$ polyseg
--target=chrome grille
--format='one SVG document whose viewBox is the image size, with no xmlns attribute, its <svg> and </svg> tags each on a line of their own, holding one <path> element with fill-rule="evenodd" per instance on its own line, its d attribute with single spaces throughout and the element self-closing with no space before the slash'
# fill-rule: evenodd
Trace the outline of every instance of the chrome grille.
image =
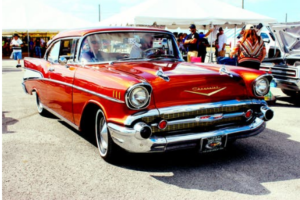
<svg viewBox="0 0 300 200">
<path fill-rule="evenodd" d="M 178 130 L 190 129 L 198 127 L 200 128 L 202 127 L 206 127 L 221 124 L 231 122 L 238 122 L 243 120 L 245 118 L 241 117 L 233 117 L 231 118 L 221 119 L 216 121 L 208 122 L 198 122 L 192 123 L 180 124 L 176 124 L 167 126 L 167 128 L 163 130 L 161 130 L 157 127 L 152 127 L 152 132 L 155 133 L 166 132 Z"/>
<path fill-rule="evenodd" d="M 249 109 L 252 106 L 249 104 L 244 104 L 246 105 L 228 106 L 219 107 L 211 108 L 202 108 L 198 110 L 194 111 L 177 113 L 167 114 L 161 114 L 160 116 L 162 119 L 169 120 L 186 118 L 195 117 L 201 115 L 211 114 L 220 113 L 228 113 L 237 112 L 241 110 Z M 151 116 L 152 117 L 143 117 L 142 120 L 147 123 L 152 123 L 157 119 L 156 115 L 155 117 Z"/>
<path fill-rule="evenodd" d="M 268 65 L 264 65 L 262 64 L 260 68 L 261 71 L 264 71 L 270 73 L 276 78 L 296 78 L 298 72 L 296 68 L 288 67 L 287 67 L 284 65 L 280 66 Z"/>
<path fill-rule="evenodd" d="M 245 122 L 245 118 L 242 116 L 236 116 L 232 115 L 232 117 L 220 119 L 218 120 L 206 122 L 190 122 L 178 124 L 173 124 L 170 122 L 175 122 L 176 120 L 185 119 L 192 119 L 200 116 L 216 114 L 234 114 L 238 113 L 245 112 L 249 109 L 255 110 L 255 105 L 247 104 L 243 104 L 239 105 L 236 105 L 216 107 L 205 108 L 201 108 L 198 110 L 194 110 L 189 112 L 185 112 L 168 114 L 161 114 L 160 117 L 145 117 L 141 119 L 152 127 L 152 132 L 155 133 L 167 132 L 179 130 L 189 129 L 205 127 L 218 125 L 233 122 Z M 169 124 L 166 129 L 162 130 L 158 128 L 157 123 L 162 119 L 167 120 Z"/>
</svg>

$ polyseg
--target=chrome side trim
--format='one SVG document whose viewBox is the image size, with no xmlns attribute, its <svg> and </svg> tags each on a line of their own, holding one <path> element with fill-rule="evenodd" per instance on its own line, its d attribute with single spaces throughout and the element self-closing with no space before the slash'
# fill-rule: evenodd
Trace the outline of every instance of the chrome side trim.
<svg viewBox="0 0 300 200">
<path fill-rule="evenodd" d="M 23 76 L 23 80 L 34 79 L 40 79 L 44 77 L 42 73 L 39 71 L 27 68 L 25 68 L 25 72 Z"/>
<path fill-rule="evenodd" d="M 72 122 L 67 119 L 51 109 L 43 104 L 44 108 L 48 111 L 54 115 L 68 124 L 74 128 L 79 131 L 80 130 L 79 127 Z"/>
<path fill-rule="evenodd" d="M 124 101 L 110 97 L 102 94 L 98 93 L 85 89 L 84 88 L 73 85 L 73 88 L 80 90 L 84 92 L 86 92 L 93 95 L 109 100 L 114 102 L 121 103 L 125 103 Z"/>
<path fill-rule="evenodd" d="M 73 85 L 71 84 L 60 81 L 54 80 L 55 79 L 42 78 L 41 80 L 52 82 L 64 85 L 71 87 L 73 87 Z"/>
<path fill-rule="evenodd" d="M 264 130 L 266 123 L 262 120 L 258 118 L 254 118 L 256 119 L 249 125 L 230 127 L 207 132 L 195 132 L 185 133 L 180 135 L 164 136 L 157 136 L 153 135 L 148 139 L 143 139 L 143 140 L 136 138 L 137 130 L 130 128 L 111 123 L 108 123 L 108 128 L 110 132 L 112 138 L 115 143 L 124 149 L 130 152 L 140 153 L 163 152 L 169 148 L 173 150 L 175 149 L 190 148 L 186 144 L 191 142 L 198 143 L 203 139 L 209 138 L 211 137 L 224 135 L 225 136 L 235 138 L 241 138 L 253 136 L 258 134 Z"/>
<path fill-rule="evenodd" d="M 121 103 L 125 103 L 124 101 L 110 97 L 102 94 L 91 91 L 78 86 L 77 86 L 67 83 L 60 81 L 55 80 L 46 78 L 36 78 L 35 80 L 37 79 L 47 81 L 56 83 L 68 86 L 68 87 L 72 87 L 81 91 L 86 92 L 93 95 L 109 100 L 114 102 Z M 29 80 L 31 79 L 26 79 Z"/>
</svg>

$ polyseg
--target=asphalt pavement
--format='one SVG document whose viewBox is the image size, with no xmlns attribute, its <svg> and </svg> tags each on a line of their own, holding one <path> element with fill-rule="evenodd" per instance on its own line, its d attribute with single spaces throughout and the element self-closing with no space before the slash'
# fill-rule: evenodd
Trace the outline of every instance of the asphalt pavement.
<svg viewBox="0 0 300 200">
<path fill-rule="evenodd" d="M 23 72 L 23 68 L 16 69 L 14 61 L 2 61 L 2 195 L 2 199 L 132 199 L 247 199 L 300 199 L 300 108 L 293 105 L 291 98 L 286 96 L 277 88 L 272 88 L 272 92 L 278 97 L 277 103 L 271 107 L 275 113 L 274 118 L 268 123 L 265 131 L 255 137 L 239 140 L 226 150 L 207 154 L 194 154 L 189 151 L 183 151 L 160 154 L 125 154 L 119 163 L 112 165 L 101 159 L 93 141 L 73 129 L 60 120 L 54 117 L 43 117 L 38 114 L 34 97 L 24 93 L 21 86 Z"/>
</svg>

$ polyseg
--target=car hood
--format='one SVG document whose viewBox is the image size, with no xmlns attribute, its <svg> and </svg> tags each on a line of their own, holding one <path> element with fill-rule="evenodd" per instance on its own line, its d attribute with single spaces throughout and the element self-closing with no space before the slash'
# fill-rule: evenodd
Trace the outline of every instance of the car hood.
<svg viewBox="0 0 300 200">
<path fill-rule="evenodd" d="M 276 38 L 276 40 L 285 56 L 294 55 L 300 55 L 300 22 L 292 22 L 290 23 L 271 23 L 269 26 L 269 30 L 273 32 Z"/>
<path fill-rule="evenodd" d="M 220 68 L 214 64 L 215 68 L 211 68 L 207 65 L 203 64 L 195 64 L 183 62 L 155 62 L 151 61 L 149 62 L 138 62 L 116 63 L 113 64 L 115 70 L 117 70 L 123 73 L 131 74 L 141 81 L 148 81 L 152 86 L 155 103 L 158 108 L 162 107 L 187 104 L 191 104 L 213 102 L 232 99 L 244 99 L 248 98 L 247 90 L 243 79 L 236 73 L 232 72 L 232 77 L 225 75 L 221 75 L 218 70 Z M 170 79 L 168 81 L 157 75 L 158 70 Z"/>
</svg>

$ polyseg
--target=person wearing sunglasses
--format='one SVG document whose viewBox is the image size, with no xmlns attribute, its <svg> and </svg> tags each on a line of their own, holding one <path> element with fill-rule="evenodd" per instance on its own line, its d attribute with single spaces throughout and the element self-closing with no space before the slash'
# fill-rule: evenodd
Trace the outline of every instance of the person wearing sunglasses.
<svg viewBox="0 0 300 200">
<path fill-rule="evenodd" d="M 99 62 L 104 61 L 104 59 L 102 54 L 100 51 L 101 46 L 101 42 L 99 38 L 95 36 L 90 36 L 85 39 L 83 48 L 81 48 L 85 50 L 86 51 L 82 52 L 82 56 L 81 59 L 87 62 Z"/>
</svg>

